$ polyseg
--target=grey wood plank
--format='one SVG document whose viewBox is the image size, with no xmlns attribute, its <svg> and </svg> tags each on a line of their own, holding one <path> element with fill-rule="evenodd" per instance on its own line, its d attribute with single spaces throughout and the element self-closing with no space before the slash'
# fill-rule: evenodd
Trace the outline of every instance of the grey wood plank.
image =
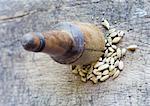
<svg viewBox="0 0 150 106">
<path fill-rule="evenodd" d="M 0 0 L 0 106 L 149 106 L 150 104 L 150 26 L 150 0 L 78 0 Z M 68 66 L 59 64 L 50 59 L 48 55 L 40 53 L 37 54 L 25 51 L 21 46 L 19 40 L 25 33 L 32 31 L 45 31 L 51 29 L 51 26 L 61 21 L 80 21 L 93 23 L 99 25 L 101 20 L 103 17 L 108 19 L 113 26 L 126 32 L 126 36 L 118 46 L 125 47 L 131 44 L 137 44 L 139 48 L 135 53 L 128 52 L 124 60 L 125 64 L 125 68 L 121 74 L 117 79 L 108 81 L 94 85 L 90 82 L 86 83 L 82 83 L 79 78 L 71 73 Z"/>
</svg>

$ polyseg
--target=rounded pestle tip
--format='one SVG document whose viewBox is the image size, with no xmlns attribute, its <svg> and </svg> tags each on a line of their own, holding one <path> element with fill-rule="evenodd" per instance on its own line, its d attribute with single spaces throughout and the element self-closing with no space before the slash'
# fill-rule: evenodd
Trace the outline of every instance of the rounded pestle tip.
<svg viewBox="0 0 150 106">
<path fill-rule="evenodd" d="M 37 44 L 36 46 L 34 38 L 32 34 L 28 33 L 29 34 L 25 34 L 22 38 L 21 41 L 21 43 L 24 48 L 25 49 L 30 51 L 34 51 L 35 48 L 37 48 Z"/>
</svg>

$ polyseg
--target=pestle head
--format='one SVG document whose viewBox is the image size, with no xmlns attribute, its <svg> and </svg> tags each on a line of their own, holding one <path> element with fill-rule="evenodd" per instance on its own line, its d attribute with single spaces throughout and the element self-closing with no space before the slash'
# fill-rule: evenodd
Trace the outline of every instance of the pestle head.
<svg viewBox="0 0 150 106">
<path fill-rule="evenodd" d="M 22 37 L 21 42 L 21 43 L 25 50 L 31 51 L 35 51 L 39 46 L 40 44 L 40 40 L 38 36 L 35 36 L 31 33 L 27 33 L 29 34 L 26 34 Z"/>
</svg>

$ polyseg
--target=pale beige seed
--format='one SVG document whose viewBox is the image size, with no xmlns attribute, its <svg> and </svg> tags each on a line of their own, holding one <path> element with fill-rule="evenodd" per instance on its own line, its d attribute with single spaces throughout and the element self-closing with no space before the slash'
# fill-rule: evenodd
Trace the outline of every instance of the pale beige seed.
<svg viewBox="0 0 150 106">
<path fill-rule="evenodd" d="M 81 77 L 81 81 L 84 82 L 86 82 L 87 81 L 85 77 Z"/>
<path fill-rule="evenodd" d="M 117 42 L 118 44 L 121 39 L 121 37 L 115 37 L 112 41 L 112 43 L 115 43 L 116 44 Z"/>
<path fill-rule="evenodd" d="M 102 76 L 103 75 L 99 75 L 95 78 L 97 78 L 98 81 Z"/>
<path fill-rule="evenodd" d="M 94 75 L 95 74 L 91 74 L 87 75 L 87 80 L 93 77 Z"/>
<path fill-rule="evenodd" d="M 115 51 L 112 47 L 108 47 L 108 49 L 110 52 L 114 52 Z"/>
<path fill-rule="evenodd" d="M 109 72 L 109 76 L 113 76 L 114 74 L 117 70 L 116 67 L 115 69 Z"/>
<path fill-rule="evenodd" d="M 111 57 L 117 56 L 117 53 L 116 52 L 112 54 Z"/>
<path fill-rule="evenodd" d="M 121 49 L 119 47 L 117 50 L 117 57 L 120 58 L 121 58 Z"/>
<path fill-rule="evenodd" d="M 107 37 L 107 41 L 109 42 L 113 40 L 112 39 L 111 37 Z"/>
<path fill-rule="evenodd" d="M 126 48 L 131 51 L 135 51 L 137 49 L 137 45 L 131 45 Z"/>
<path fill-rule="evenodd" d="M 114 65 L 110 65 L 109 67 L 109 71 L 113 71 L 115 68 L 115 66 Z"/>
<path fill-rule="evenodd" d="M 79 71 L 79 75 L 83 77 L 85 77 L 85 74 L 81 71 Z"/>
<path fill-rule="evenodd" d="M 96 84 L 98 81 L 96 77 L 94 76 L 90 78 L 91 81 Z"/>
<path fill-rule="evenodd" d="M 109 57 L 106 59 L 106 63 L 109 64 L 111 57 Z"/>
<path fill-rule="evenodd" d="M 116 60 L 115 61 L 119 58 L 116 56 L 112 57 Z"/>
<path fill-rule="evenodd" d="M 116 67 L 120 66 L 119 65 L 119 60 L 116 60 L 115 64 L 113 65 Z"/>
<path fill-rule="evenodd" d="M 111 46 L 112 42 L 112 38 L 110 37 L 108 37 L 108 42 Z"/>
<path fill-rule="evenodd" d="M 107 43 L 107 39 L 105 39 L 105 45 Z"/>
<path fill-rule="evenodd" d="M 94 74 L 98 76 L 103 75 L 101 74 L 103 73 L 98 71 Z"/>
<path fill-rule="evenodd" d="M 92 65 L 88 71 L 88 74 L 92 74 L 93 70 L 93 66 Z"/>
<path fill-rule="evenodd" d="M 105 19 L 104 19 L 101 24 L 107 29 L 111 28 L 110 27 L 110 26 L 107 20 Z"/>
<path fill-rule="evenodd" d="M 105 37 L 109 37 L 109 33 L 107 33 L 106 32 Z"/>
<path fill-rule="evenodd" d="M 102 62 L 105 63 L 107 58 L 105 57 Z"/>
<path fill-rule="evenodd" d="M 75 69 L 80 70 L 82 67 L 83 66 L 77 65 Z"/>
<path fill-rule="evenodd" d="M 114 32 L 109 35 L 111 37 L 116 37 L 117 36 L 117 32 Z"/>
<path fill-rule="evenodd" d="M 102 77 L 101 76 L 100 81 L 104 81 L 108 79 L 109 77 L 109 75 L 106 75 Z"/>
<path fill-rule="evenodd" d="M 109 34 L 110 34 L 116 31 L 116 30 L 117 29 L 113 28 L 109 30 Z"/>
<path fill-rule="evenodd" d="M 80 70 L 84 73 L 88 73 L 89 72 L 85 69 Z"/>
<path fill-rule="evenodd" d="M 105 45 L 108 47 L 111 45 L 108 43 Z"/>
<path fill-rule="evenodd" d="M 120 73 L 120 71 L 118 69 L 114 74 L 112 78 L 114 79 L 118 77 Z"/>
<path fill-rule="evenodd" d="M 112 48 L 116 50 L 117 48 L 117 46 L 115 45 L 111 45 Z"/>
<path fill-rule="evenodd" d="M 98 69 L 94 69 L 93 72 L 94 74 L 98 72 Z"/>
<path fill-rule="evenodd" d="M 118 67 L 120 70 L 123 70 L 124 66 L 124 64 L 122 60 L 120 60 Z"/>
<path fill-rule="evenodd" d="M 78 74 L 78 70 L 77 69 L 73 69 L 75 70 L 72 70 L 73 75 L 74 74 Z"/>
<path fill-rule="evenodd" d="M 98 62 L 94 65 L 94 68 L 100 67 L 98 66 L 105 64 L 102 62 Z"/>
<path fill-rule="evenodd" d="M 106 51 L 105 49 L 104 56 L 106 57 L 108 53 L 108 48 Z"/>
<path fill-rule="evenodd" d="M 108 37 L 109 37 L 109 33 L 106 33 L 105 36 Z M 107 32 L 108 32 L 108 31 L 107 30 Z"/>
<path fill-rule="evenodd" d="M 107 55 L 107 57 L 110 57 L 113 53 L 114 52 L 109 52 Z"/>
<path fill-rule="evenodd" d="M 125 34 L 125 32 L 121 31 L 119 31 L 118 36 L 123 37 Z"/>
<path fill-rule="evenodd" d="M 111 76 L 109 77 L 113 76 L 114 72 L 112 71 L 110 72 L 109 73 L 108 75 Z"/>
<path fill-rule="evenodd" d="M 110 60 L 110 64 L 113 65 L 115 61 L 116 60 L 112 57 Z"/>
<path fill-rule="evenodd" d="M 105 65 L 101 65 L 98 69 L 100 71 L 108 68 L 110 66 L 107 64 L 103 64 Z"/>
<path fill-rule="evenodd" d="M 124 47 L 121 51 L 122 56 L 125 56 L 127 50 L 126 50 Z"/>
<path fill-rule="evenodd" d="M 102 75 L 106 75 L 110 73 L 109 72 L 108 70 L 104 70 L 102 74 Z"/>
<path fill-rule="evenodd" d="M 99 59 L 100 62 L 103 60 L 101 56 Z"/>
</svg>

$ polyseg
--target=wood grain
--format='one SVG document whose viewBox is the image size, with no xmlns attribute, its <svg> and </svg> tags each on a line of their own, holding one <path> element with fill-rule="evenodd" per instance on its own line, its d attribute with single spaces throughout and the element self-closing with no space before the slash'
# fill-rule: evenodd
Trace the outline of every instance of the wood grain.
<svg viewBox="0 0 150 106">
<path fill-rule="evenodd" d="M 0 106 L 149 106 L 150 104 L 150 26 L 150 0 L 76 0 L 78 1 L 70 0 L 4 0 L 0 0 L 0 70 Z M 69 66 L 67 66 L 56 63 L 46 55 L 41 53 L 37 54 L 31 53 L 23 50 L 19 41 L 20 39 L 25 33 L 30 32 L 38 31 L 40 32 L 50 30 L 52 26 L 60 21 L 71 21 L 75 20 L 85 22 L 90 22 L 99 25 L 101 20 L 103 17 L 107 18 L 114 27 L 121 30 L 125 30 L 126 34 L 119 46 L 126 47 L 131 44 L 139 45 L 137 51 L 133 53 L 127 51 L 127 54 L 123 61 L 125 62 L 125 68 L 117 79 L 108 81 L 94 85 L 90 82 L 86 83 L 82 83 L 77 76 L 74 76 L 69 70 Z"/>
</svg>

